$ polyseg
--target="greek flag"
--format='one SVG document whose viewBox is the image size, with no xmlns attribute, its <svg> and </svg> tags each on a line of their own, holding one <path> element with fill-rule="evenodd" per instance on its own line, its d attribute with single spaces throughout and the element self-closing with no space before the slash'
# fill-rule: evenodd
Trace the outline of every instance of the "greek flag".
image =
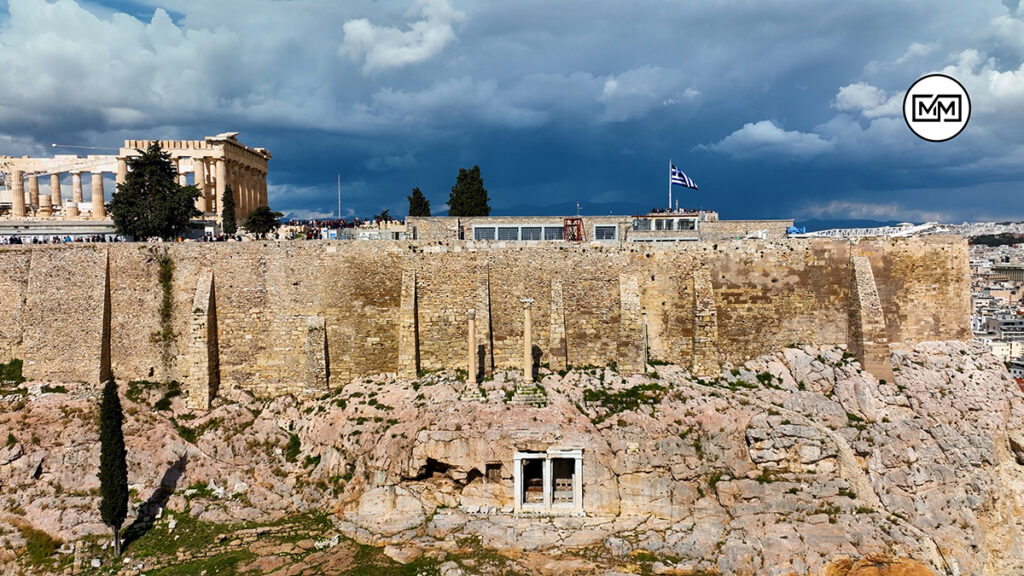
<svg viewBox="0 0 1024 576">
<path fill-rule="evenodd" d="M 670 180 L 671 184 L 679 185 L 696 190 L 698 190 L 698 186 L 684 173 L 671 163 L 670 166 Z"/>
</svg>

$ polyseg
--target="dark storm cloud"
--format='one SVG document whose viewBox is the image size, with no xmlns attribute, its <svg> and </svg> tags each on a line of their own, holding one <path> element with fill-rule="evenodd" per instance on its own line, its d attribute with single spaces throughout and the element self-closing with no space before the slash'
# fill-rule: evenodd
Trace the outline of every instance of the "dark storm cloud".
<svg viewBox="0 0 1024 576">
<path fill-rule="evenodd" d="M 717 208 L 725 217 L 874 217 L 888 219 L 1024 218 L 1024 206 L 1017 200 L 1024 174 L 1024 14 L 1016 2 L 823 2 L 819 1 L 711 2 L 640 1 L 636 2 L 415 0 L 334 2 L 329 0 L 141 1 L 0 0 L 0 59 L 7 81 L 0 93 L 0 125 L 7 138 L 114 147 L 126 137 L 196 138 L 225 131 L 240 131 L 242 142 L 271 149 L 271 201 L 276 208 L 302 215 L 337 212 L 337 174 L 342 174 L 343 211 L 367 216 L 384 208 L 403 214 L 409 189 L 419 185 L 439 211 L 459 168 L 479 164 L 495 206 L 628 201 L 654 206 L 665 202 L 669 156 L 701 186 L 700 192 L 676 192 L 682 206 Z M 903 93 L 915 78 L 940 70 L 959 78 L 971 93 L 974 111 L 967 131 L 941 146 L 920 141 L 907 130 L 900 113 Z M 21 154 L 42 150 L 0 140 L 0 153 Z"/>
</svg>

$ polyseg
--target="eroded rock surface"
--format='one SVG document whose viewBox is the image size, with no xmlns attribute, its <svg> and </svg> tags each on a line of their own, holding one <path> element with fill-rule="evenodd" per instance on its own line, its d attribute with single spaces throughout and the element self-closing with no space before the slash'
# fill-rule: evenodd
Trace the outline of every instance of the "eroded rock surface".
<svg viewBox="0 0 1024 576">
<path fill-rule="evenodd" d="M 134 519 L 142 529 L 166 507 L 211 522 L 269 521 L 300 512 L 331 511 L 338 531 L 363 543 L 385 546 L 385 554 L 402 562 L 459 546 L 460 539 L 477 538 L 482 546 L 521 556 L 525 566 L 564 562 L 596 566 L 578 558 L 554 560 L 566 551 L 594 549 L 621 559 L 639 552 L 658 554 L 657 573 L 719 572 L 726 574 L 1024 574 L 1024 448 L 1024 397 L 999 363 L 975 344 L 938 342 L 893 351 L 894 382 L 878 381 L 838 348 L 794 347 L 725 371 L 717 381 L 694 379 L 681 367 L 655 366 L 656 374 L 624 376 L 606 367 L 543 375 L 544 407 L 514 404 L 516 374 L 502 373 L 471 390 L 453 374 L 432 374 L 411 383 L 386 375 L 348 383 L 322 398 L 258 400 L 239 390 L 227 390 L 208 413 L 190 414 L 172 393 L 169 410 L 152 409 L 166 389 L 136 390 L 124 401 Z M 39 383 L 29 383 L 27 395 L 8 395 L 0 404 L 0 507 L 0 548 L 14 549 L 24 544 L 13 523 L 24 522 L 67 541 L 108 530 L 98 520 L 98 435 L 94 418 L 100 390 L 68 384 L 69 393 L 43 393 Z M 513 452 L 551 448 L 583 448 L 583 517 L 514 515 Z"/>
</svg>

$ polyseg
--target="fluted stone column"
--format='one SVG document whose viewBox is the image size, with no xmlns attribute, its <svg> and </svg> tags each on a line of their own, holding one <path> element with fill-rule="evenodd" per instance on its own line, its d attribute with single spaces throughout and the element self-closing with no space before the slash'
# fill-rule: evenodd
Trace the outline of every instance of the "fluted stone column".
<svg viewBox="0 0 1024 576">
<path fill-rule="evenodd" d="M 225 160 L 220 158 L 214 159 L 215 169 L 215 187 L 217 212 L 219 216 L 223 217 L 223 205 L 222 200 L 226 185 L 227 177 L 227 172 Z"/>
<path fill-rule="evenodd" d="M 103 182 L 103 176 L 102 172 L 93 172 L 91 176 L 92 196 L 91 200 L 92 204 L 92 219 L 105 219 L 106 215 L 105 208 L 105 198 Z"/>
<path fill-rule="evenodd" d="M 29 204 L 37 209 L 39 205 L 39 180 L 37 175 L 31 175 L 29 178 Z"/>
<path fill-rule="evenodd" d="M 193 160 L 195 172 L 195 184 L 199 191 L 200 195 L 196 202 L 196 208 L 205 214 L 209 209 L 208 198 L 208 192 L 206 184 L 206 179 L 205 160 L 201 158 L 197 158 Z"/>
<path fill-rule="evenodd" d="M 60 173 L 50 174 L 51 202 L 52 207 L 61 207 L 63 204 L 61 190 Z"/>
<path fill-rule="evenodd" d="M 122 157 L 117 157 L 117 170 L 115 180 L 116 184 L 121 184 L 125 183 L 127 174 L 127 159 Z"/>
<path fill-rule="evenodd" d="M 524 379 L 527 383 L 533 380 L 532 327 L 532 318 L 531 307 L 534 300 L 529 298 L 523 298 L 519 300 L 523 305 L 524 311 L 523 344 L 523 367 Z"/>
<path fill-rule="evenodd" d="M 12 199 L 12 215 L 18 217 L 24 217 L 26 214 L 25 197 L 24 182 L 24 173 L 20 170 L 12 170 L 11 175 L 11 180 L 10 184 Z"/>
<path fill-rule="evenodd" d="M 81 172 L 74 172 L 72 175 L 72 198 L 71 202 L 67 208 L 67 217 L 76 217 L 80 216 L 79 205 L 83 200 L 82 183 Z"/>
<path fill-rule="evenodd" d="M 467 367 L 468 381 L 471 385 L 477 383 L 478 366 L 477 357 L 476 332 L 475 319 L 476 312 L 474 308 L 467 311 L 468 329 L 468 363 Z"/>
</svg>

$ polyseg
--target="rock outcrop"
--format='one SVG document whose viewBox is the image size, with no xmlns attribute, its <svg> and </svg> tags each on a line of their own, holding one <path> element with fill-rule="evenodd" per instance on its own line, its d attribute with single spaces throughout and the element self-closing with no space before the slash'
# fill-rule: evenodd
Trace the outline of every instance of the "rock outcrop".
<svg viewBox="0 0 1024 576">
<path fill-rule="evenodd" d="M 355 381 L 320 398 L 283 397 L 264 402 L 230 389 L 206 413 L 190 413 L 173 388 L 136 384 L 123 387 L 135 529 L 143 531 L 165 508 L 213 522 L 266 521 L 301 512 L 332 511 L 336 530 L 363 543 L 384 546 L 387 555 L 408 563 L 430 550 L 450 550 L 470 536 L 484 547 L 527 558 L 552 558 L 573 550 L 595 550 L 618 559 L 641 553 L 657 555 L 656 573 L 791 574 L 1024 574 L 1024 396 L 1000 364 L 975 343 L 937 342 L 892 350 L 893 383 L 867 373 L 841 348 L 796 347 L 725 370 L 723 377 L 705 381 L 675 366 L 651 366 L 647 375 L 624 376 L 609 366 L 543 374 L 535 391 L 545 402 L 514 403 L 518 375 L 509 371 L 472 387 L 453 374 L 430 374 L 412 382 L 387 375 Z M 38 382 L 0 402 L 0 505 L 0 548 L 16 549 L 24 543 L 14 524 L 21 521 L 67 541 L 108 530 L 98 520 L 98 445 L 95 418 L 99 389 L 58 393 Z M 583 516 L 516 515 L 513 477 L 513 453 L 571 447 L 582 449 Z"/>
</svg>

